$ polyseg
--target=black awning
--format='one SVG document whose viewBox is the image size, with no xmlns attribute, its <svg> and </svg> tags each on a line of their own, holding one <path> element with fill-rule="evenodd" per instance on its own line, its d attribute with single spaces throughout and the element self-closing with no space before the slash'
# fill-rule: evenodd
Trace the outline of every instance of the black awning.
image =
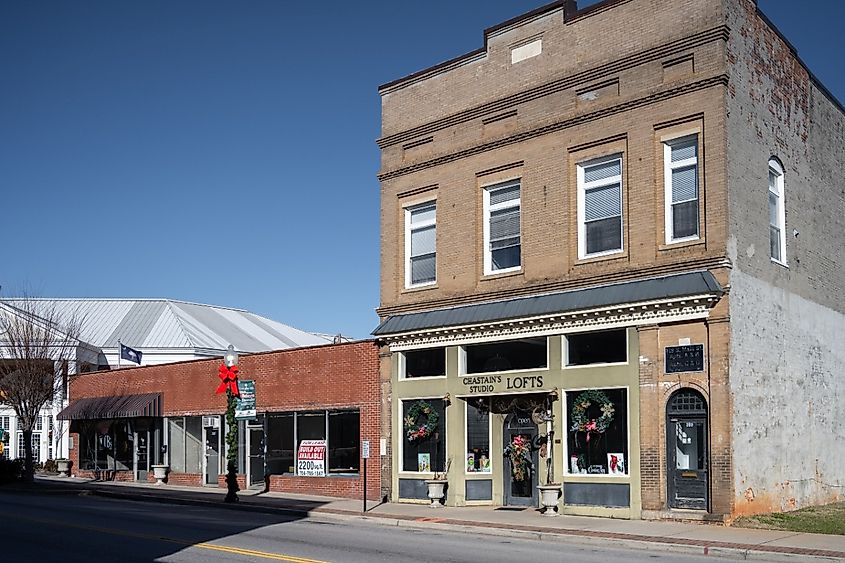
<svg viewBox="0 0 845 563">
<path fill-rule="evenodd" d="M 99 419 L 122 418 L 157 417 L 161 416 L 161 393 L 149 393 L 147 394 L 86 398 L 75 400 L 66 408 L 58 414 L 58 419 L 67 420 L 90 420 Z"/>
</svg>

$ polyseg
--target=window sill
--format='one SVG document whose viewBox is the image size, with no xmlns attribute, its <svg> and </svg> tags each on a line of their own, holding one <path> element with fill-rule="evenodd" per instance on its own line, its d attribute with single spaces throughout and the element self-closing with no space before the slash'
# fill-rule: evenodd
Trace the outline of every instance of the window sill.
<svg viewBox="0 0 845 563">
<path fill-rule="evenodd" d="M 480 281 L 488 281 L 497 280 L 503 278 L 519 276 L 523 276 L 524 272 L 523 268 L 521 267 L 489 272 L 485 272 L 482 277 Z"/>
<path fill-rule="evenodd" d="M 602 262 L 608 262 L 628 258 L 628 252 L 623 250 L 604 253 L 602 253 L 584 256 L 579 258 L 575 263 L 576 266 L 587 264 L 590 264 Z"/>
<path fill-rule="evenodd" d="M 789 267 L 787 263 L 776 259 L 774 258 L 770 258 L 771 262 L 787 269 L 789 269 Z"/>
<path fill-rule="evenodd" d="M 581 482 L 587 483 L 589 482 L 604 481 L 616 483 L 629 483 L 631 479 L 629 474 L 623 475 L 597 474 L 574 474 L 568 473 L 564 475 L 563 480 L 564 484 L 568 482 L 576 483 Z"/>
<path fill-rule="evenodd" d="M 662 252 L 685 248 L 693 247 L 701 245 L 705 245 L 706 241 L 703 237 L 698 237 L 694 239 L 687 239 L 679 240 L 668 243 L 658 244 L 658 250 Z"/>
<path fill-rule="evenodd" d="M 403 381 L 417 381 L 440 380 L 447 379 L 447 375 L 439 375 L 437 376 L 430 376 L 408 377 L 398 377 L 398 381 L 402 382 Z"/>
<path fill-rule="evenodd" d="M 436 282 L 432 283 L 406 287 L 400 293 L 404 294 L 420 292 L 430 290 L 434 290 L 438 288 L 438 286 Z"/>
</svg>

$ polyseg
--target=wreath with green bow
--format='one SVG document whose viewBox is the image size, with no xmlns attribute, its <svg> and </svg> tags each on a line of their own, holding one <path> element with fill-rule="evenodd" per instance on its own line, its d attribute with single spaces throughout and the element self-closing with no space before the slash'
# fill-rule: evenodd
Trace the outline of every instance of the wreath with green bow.
<svg viewBox="0 0 845 563">
<path fill-rule="evenodd" d="M 615 408 L 605 393 L 599 390 L 586 390 L 579 394 L 574 401 L 571 416 L 571 424 L 570 431 L 581 432 L 587 433 L 587 441 L 589 442 L 590 434 L 594 433 L 601 434 L 605 432 L 613 421 Z M 589 419 L 587 415 L 587 410 L 595 403 L 600 406 L 601 416 L 598 418 Z"/>
<path fill-rule="evenodd" d="M 439 415 L 430 404 L 424 401 L 420 400 L 411 405 L 404 420 L 404 428 L 408 441 L 411 442 L 424 439 L 428 437 L 436 430 L 439 419 Z M 420 419 L 424 418 L 424 422 Z"/>
</svg>

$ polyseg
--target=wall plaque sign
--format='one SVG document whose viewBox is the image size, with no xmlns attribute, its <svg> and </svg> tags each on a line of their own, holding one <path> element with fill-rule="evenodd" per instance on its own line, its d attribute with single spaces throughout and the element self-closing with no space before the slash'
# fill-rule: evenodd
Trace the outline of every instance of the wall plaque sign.
<svg viewBox="0 0 845 563">
<path fill-rule="evenodd" d="M 704 370 L 704 344 L 698 344 L 696 345 L 670 346 L 665 348 L 665 373 L 694 372 L 700 372 Z"/>
</svg>

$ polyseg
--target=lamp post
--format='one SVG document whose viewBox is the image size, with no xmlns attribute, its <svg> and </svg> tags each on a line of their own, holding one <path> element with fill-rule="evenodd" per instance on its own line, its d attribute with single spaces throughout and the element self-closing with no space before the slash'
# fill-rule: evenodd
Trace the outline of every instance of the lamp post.
<svg viewBox="0 0 845 563">
<path fill-rule="evenodd" d="M 238 355 L 231 343 L 224 357 L 224 362 L 219 369 L 219 376 L 222 381 L 218 387 L 217 392 L 219 394 L 225 391 L 227 398 L 226 420 L 227 430 L 226 438 L 227 454 L 227 472 L 226 476 L 227 492 L 224 502 L 231 503 L 238 502 L 237 492 L 240 490 L 237 481 L 237 461 L 238 431 L 235 413 L 236 398 L 239 394 L 237 386 L 238 364 Z"/>
</svg>

